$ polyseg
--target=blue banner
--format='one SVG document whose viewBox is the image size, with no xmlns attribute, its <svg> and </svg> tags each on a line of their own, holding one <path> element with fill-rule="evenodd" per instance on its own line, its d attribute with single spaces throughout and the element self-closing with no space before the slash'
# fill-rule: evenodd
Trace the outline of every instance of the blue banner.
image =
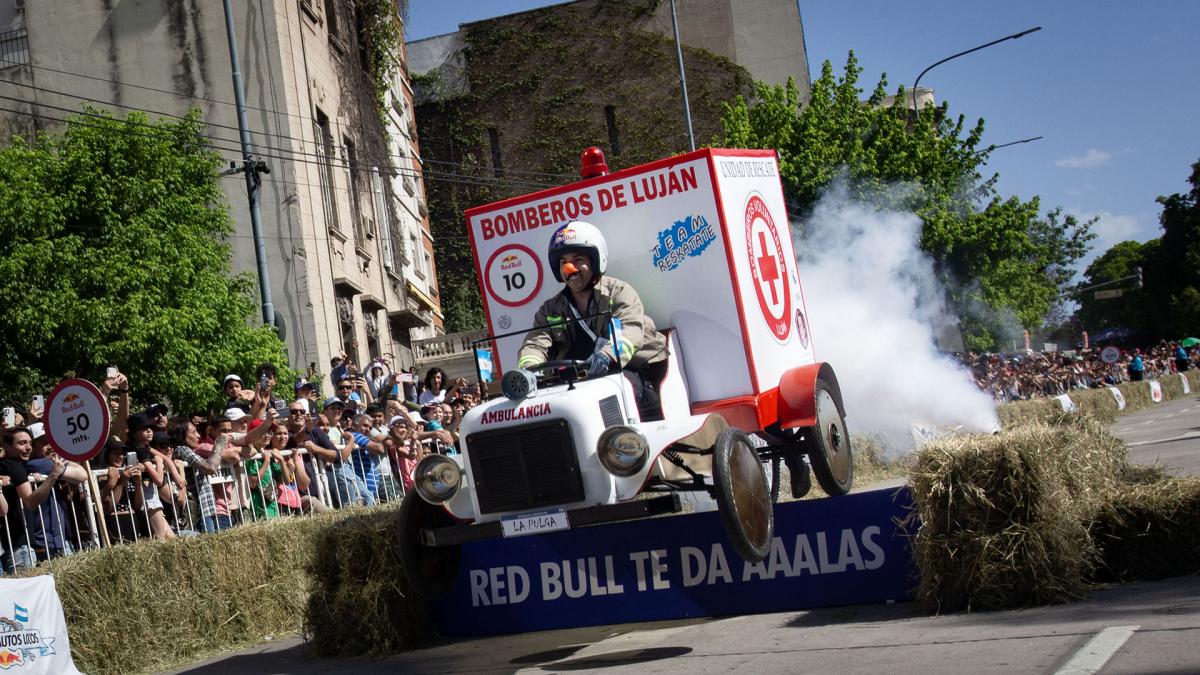
<svg viewBox="0 0 1200 675">
<path fill-rule="evenodd" d="M 771 553 L 762 563 L 747 564 L 728 543 L 718 513 L 712 512 L 639 520 L 545 534 L 475 542 L 463 546 L 462 567 L 452 595 L 433 605 L 434 620 L 441 634 L 462 636 L 511 633 L 592 625 L 782 611 L 909 599 L 915 584 L 915 569 L 907 539 L 895 522 L 906 516 L 911 505 L 910 494 L 903 488 L 779 504 L 775 511 L 775 536 Z"/>
</svg>

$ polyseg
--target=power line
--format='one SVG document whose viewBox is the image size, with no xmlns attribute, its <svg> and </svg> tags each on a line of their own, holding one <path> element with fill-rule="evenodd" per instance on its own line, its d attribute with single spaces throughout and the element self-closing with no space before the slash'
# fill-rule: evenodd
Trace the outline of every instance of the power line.
<svg viewBox="0 0 1200 675">
<path fill-rule="evenodd" d="M 210 102 L 224 105 L 235 106 L 233 102 L 182 93 L 69 71 L 30 64 L 20 64 L 25 66 L 62 74 L 171 95 L 177 98 Z M 137 110 L 182 120 L 182 116 L 145 108 L 139 108 L 101 99 L 97 99 L 29 84 L 0 79 L 0 83 L 28 87 L 35 90 L 53 94 L 131 110 Z M 366 155 L 373 158 L 404 159 L 415 159 L 424 163 L 438 163 L 462 168 L 461 164 L 442 160 L 424 159 L 415 155 L 394 155 L 389 152 L 377 153 L 370 153 Z M 305 122 L 316 123 L 314 118 L 295 113 L 247 105 L 246 108 L 270 114 L 295 118 Z M 504 169 L 508 173 L 554 178 L 577 179 L 573 174 L 563 174 L 515 169 Z M 257 135 L 281 138 L 303 145 L 309 142 L 289 135 L 260 131 L 252 131 Z M 342 127 L 365 134 L 365 129 L 358 125 L 338 123 Z M 234 130 L 238 127 L 203 120 L 206 125 Z M 17 65 L 17 63 L 0 59 L 0 64 Z M 236 139 L 222 139 L 227 142 L 236 142 Z M 319 142 L 314 139 L 313 146 Z"/>
<path fill-rule="evenodd" d="M 516 181 L 502 178 L 468 177 L 446 172 L 429 171 L 423 172 L 412 169 L 394 168 L 397 175 L 447 182 L 459 182 L 472 185 L 501 186 L 519 188 L 549 188 L 557 185 L 528 181 Z M 268 146 L 258 146 L 288 154 L 284 155 L 265 152 L 255 152 L 256 156 L 288 162 L 355 171 L 367 171 L 363 166 L 327 156 Z M 44 103 L 31 102 L 16 98 L 0 95 L 0 100 L 8 100 L 81 116 L 115 122 L 127 126 L 146 128 L 163 135 L 181 133 L 149 123 L 117 118 L 102 114 L 80 111 Z M 215 144 L 216 141 L 233 142 L 229 139 L 194 133 L 196 139 L 204 139 L 208 147 L 221 151 L 235 153 L 240 159 L 241 149 Z M 40 115 L 48 120 L 68 124 L 77 124 L 90 128 L 104 128 L 99 125 L 48 115 Z M 40 117 L 34 112 L 0 108 L 1 111 L 33 117 Z M 127 129 L 126 132 L 149 138 L 159 138 L 151 134 L 143 134 Z M 305 159 L 297 156 L 309 156 L 317 159 Z"/>
<path fill-rule="evenodd" d="M 146 108 L 140 108 L 102 99 L 98 99 L 0 78 L 0 83 L 29 88 L 34 90 L 77 99 L 93 103 L 149 113 L 173 119 L 183 120 L 187 117 Z M 397 155 L 386 152 L 367 151 L 361 155 L 367 159 L 410 160 L 415 159 L 424 164 L 429 163 L 463 168 L 463 164 L 439 160 L 423 159 L 415 155 Z M 333 153 L 310 152 L 258 143 L 255 147 L 317 158 L 322 160 Z M 75 114 L 95 116 L 86 112 L 55 105 L 0 95 L 0 99 L 6 99 Z M 556 178 L 575 179 L 573 175 L 506 169 L 507 173 Z M 302 148 L 311 141 L 287 135 L 260 131 L 250 133 L 289 140 Z M 236 131 L 237 127 L 200 119 L 205 126 L 227 129 Z M 227 143 L 238 143 L 237 139 L 205 135 L 206 138 Z M 315 149 L 325 144 L 315 138 L 311 143 Z M 327 148 L 341 147 L 330 144 Z M 127 120 L 130 124 L 142 124 Z"/>
</svg>

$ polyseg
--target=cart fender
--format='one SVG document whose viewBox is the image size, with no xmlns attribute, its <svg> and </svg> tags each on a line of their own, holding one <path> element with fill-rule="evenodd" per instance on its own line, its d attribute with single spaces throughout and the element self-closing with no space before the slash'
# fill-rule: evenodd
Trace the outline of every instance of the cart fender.
<svg viewBox="0 0 1200 675">
<path fill-rule="evenodd" d="M 779 385 L 778 416 L 781 428 L 811 427 L 816 424 L 816 411 L 815 388 L 818 379 L 824 380 L 829 385 L 839 412 L 844 418 L 845 414 L 842 396 L 837 378 L 832 367 L 828 363 L 820 362 L 787 370 L 782 377 Z"/>
</svg>

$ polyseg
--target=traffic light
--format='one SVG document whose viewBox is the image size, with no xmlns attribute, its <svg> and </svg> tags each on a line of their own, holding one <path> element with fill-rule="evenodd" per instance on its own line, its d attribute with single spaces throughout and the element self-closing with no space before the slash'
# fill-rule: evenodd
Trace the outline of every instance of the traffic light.
<svg viewBox="0 0 1200 675">
<path fill-rule="evenodd" d="M 1138 266 L 1134 268 L 1135 275 L 1134 284 L 1134 289 L 1143 289 L 1143 279 L 1142 268 Z"/>
</svg>

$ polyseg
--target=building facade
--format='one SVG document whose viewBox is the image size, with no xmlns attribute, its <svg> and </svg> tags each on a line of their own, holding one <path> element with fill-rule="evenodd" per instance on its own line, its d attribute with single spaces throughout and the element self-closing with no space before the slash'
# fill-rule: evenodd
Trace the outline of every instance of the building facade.
<svg viewBox="0 0 1200 675">
<path fill-rule="evenodd" d="M 368 16 L 374 4 L 351 0 L 239 0 L 232 5 L 253 152 L 268 166 L 259 195 L 271 295 L 293 368 L 316 364 L 317 372 L 326 373 L 331 357 L 344 353 L 359 365 L 380 356 L 399 366 L 412 365 L 412 340 L 432 338 L 442 332 L 432 243 L 410 85 L 400 38 L 389 54 L 394 64 L 385 78 L 375 69 L 364 28 L 388 21 L 395 32 L 403 29 L 394 15 Z M 230 54 L 222 3 L 205 0 L 115 3 L 108 0 L 0 1 L 0 109 L 0 131 L 23 134 L 62 127 L 63 119 L 87 104 L 121 115 L 142 109 L 153 118 L 199 108 L 214 150 L 235 166 L 242 166 Z M 234 271 L 257 271 L 244 175 L 222 177 L 236 232 L 231 238 Z"/>
</svg>

